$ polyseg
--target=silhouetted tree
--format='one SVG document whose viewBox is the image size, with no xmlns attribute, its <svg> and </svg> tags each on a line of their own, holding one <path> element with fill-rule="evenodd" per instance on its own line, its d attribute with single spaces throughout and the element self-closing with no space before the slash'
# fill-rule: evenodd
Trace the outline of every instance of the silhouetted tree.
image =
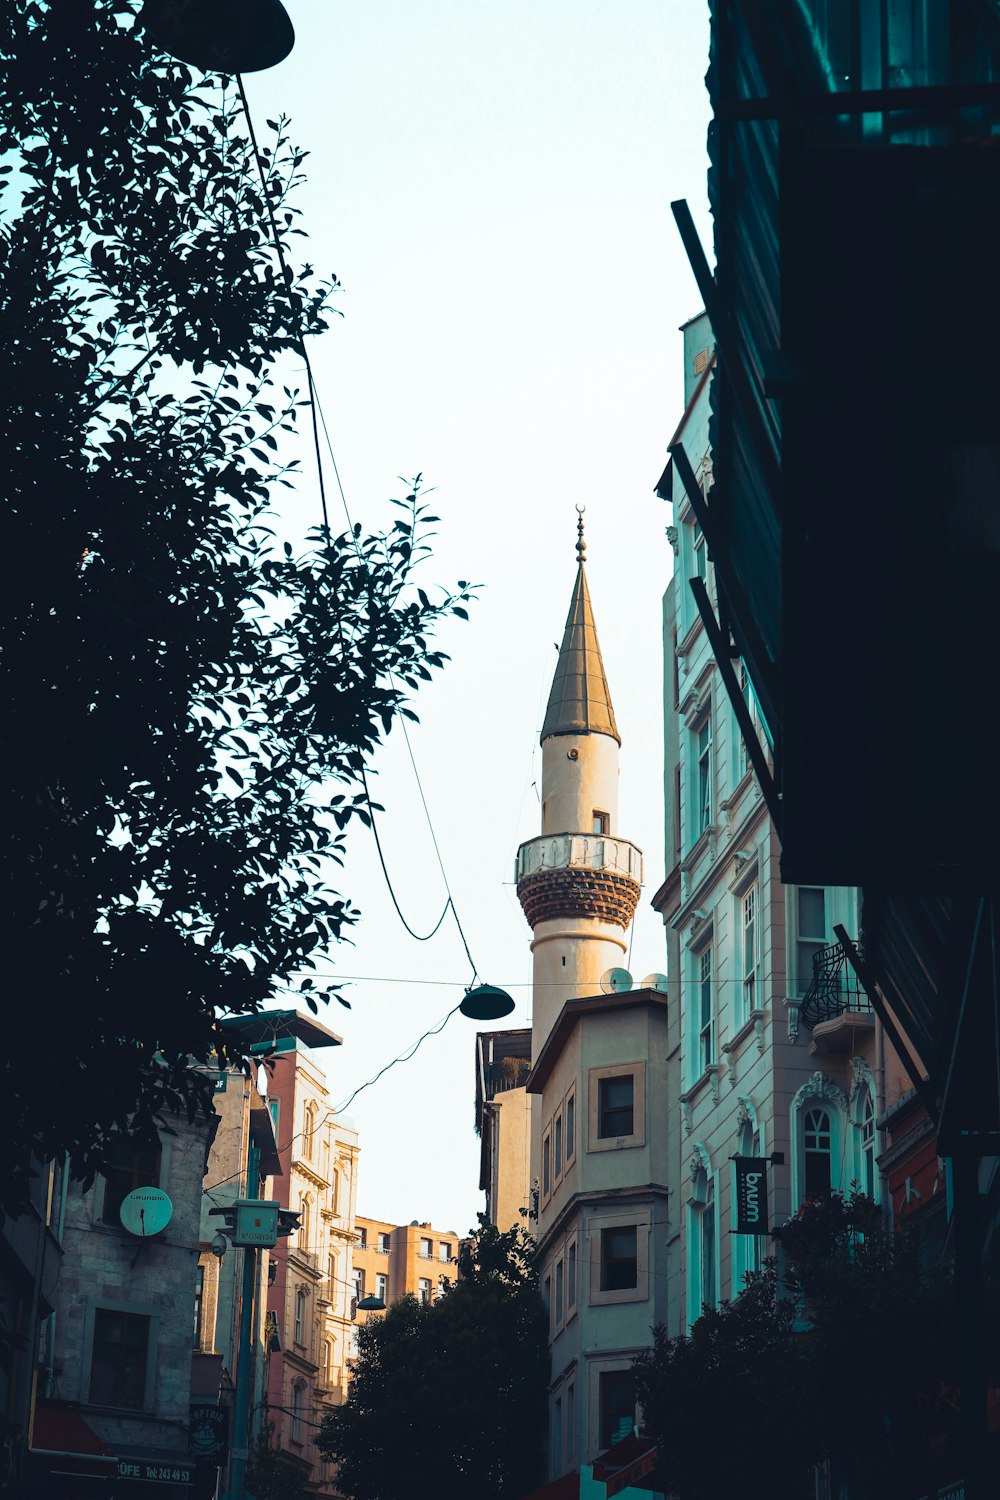
<svg viewBox="0 0 1000 1500">
<path fill-rule="evenodd" d="M 921 1254 L 917 1241 L 887 1229 L 878 1206 L 860 1194 L 829 1194 L 807 1203 L 775 1236 L 780 1248 L 780 1277 L 774 1260 L 748 1277 L 745 1290 L 732 1302 L 703 1312 L 687 1336 L 671 1339 L 658 1327 L 652 1350 L 636 1361 L 637 1389 L 646 1424 L 658 1441 L 660 1465 L 677 1500 L 722 1500 L 739 1484 L 750 1494 L 756 1481 L 790 1500 L 813 1494 L 812 1467 L 829 1457 L 838 1481 L 850 1482 L 852 1496 L 883 1500 L 923 1493 L 932 1479 L 954 1479 L 955 1377 L 951 1276 L 946 1266 Z"/>
<path fill-rule="evenodd" d="M 308 265 L 285 273 L 274 246 L 278 234 L 289 267 L 302 153 L 289 143 L 286 120 L 269 121 L 257 165 L 234 80 L 197 76 L 156 51 L 137 19 L 138 0 L 11 0 L 0 9 L 0 183 L 0 423 L 4 492 L 3 788 L 6 1086 L 0 1094 L 0 1131 L 6 1141 L 0 1195 L 9 1208 L 22 1200 L 31 1153 L 69 1154 L 76 1172 L 91 1175 L 114 1128 L 147 1131 L 163 1108 L 196 1108 L 203 1085 L 187 1061 L 211 1056 L 217 1011 L 249 1011 L 290 988 L 313 1003 L 335 991 L 307 971 L 357 914 L 329 881 L 349 822 L 368 817 L 358 779 L 365 758 L 401 711 L 401 698 L 445 659 L 427 641 L 442 617 L 464 614 L 465 584 L 433 601 L 410 578 L 428 533 L 416 483 L 386 534 L 312 532 L 304 542 L 276 540 L 269 505 L 274 485 L 289 483 L 302 339 L 325 328 L 337 279 L 317 281 Z"/>
<path fill-rule="evenodd" d="M 503 1234 L 484 1222 L 462 1260 L 462 1277 L 434 1303 L 423 1307 L 411 1294 L 392 1305 L 383 1318 L 362 1325 L 346 1403 L 326 1414 L 317 1442 L 319 1451 L 338 1464 L 337 1487 L 352 1500 L 394 1500 L 403 1494 L 440 1495 L 455 1500 L 516 1499 L 541 1482 L 548 1382 L 547 1319 L 532 1259 L 533 1241 L 519 1228 Z"/>
</svg>

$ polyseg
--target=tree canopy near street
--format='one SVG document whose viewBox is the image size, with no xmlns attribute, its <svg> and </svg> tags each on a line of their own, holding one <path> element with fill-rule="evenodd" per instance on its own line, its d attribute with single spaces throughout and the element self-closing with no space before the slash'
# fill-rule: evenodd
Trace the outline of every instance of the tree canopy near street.
<svg viewBox="0 0 1000 1500">
<path fill-rule="evenodd" d="M 236 80 L 197 74 L 157 51 L 138 19 L 139 0 L 9 0 L 0 14 L 0 352 L 5 544 L 3 793 L 7 1080 L 0 1106 L 5 1141 L 0 1198 L 9 1208 L 22 1201 L 31 1157 L 68 1154 L 78 1175 L 93 1174 L 115 1129 L 148 1130 L 164 1109 L 196 1108 L 203 1083 L 189 1065 L 223 1044 L 214 1017 L 298 994 L 314 1005 L 336 991 L 311 969 L 358 916 L 347 894 L 330 884 L 350 823 L 369 816 L 360 779 L 365 760 L 416 688 L 446 659 L 429 638 L 443 618 L 465 614 L 468 585 L 427 593 L 412 579 L 433 522 L 413 482 L 398 502 L 397 520 L 377 535 L 319 524 L 307 535 L 279 533 L 272 504 L 319 433 L 295 430 L 311 391 L 302 342 L 327 327 L 338 282 L 293 261 L 304 153 L 291 143 L 285 118 L 261 124 L 257 157 Z"/>
<path fill-rule="evenodd" d="M 533 1263 L 533 1241 L 519 1228 L 502 1233 L 484 1222 L 463 1255 L 460 1279 L 431 1304 L 421 1305 L 411 1294 L 392 1304 L 384 1316 L 361 1324 L 346 1403 L 326 1414 L 316 1443 L 321 1453 L 337 1464 L 337 1487 L 352 1500 L 391 1500 L 408 1493 L 447 1496 L 449 1500 L 485 1500 L 521 1496 L 541 1482 L 548 1378 L 547 1319 Z"/>
<path fill-rule="evenodd" d="M 838 1483 L 848 1483 L 858 1500 L 905 1500 L 956 1477 L 957 1367 L 952 1279 L 948 1267 L 911 1237 L 888 1229 L 878 1206 L 859 1192 L 810 1199 L 776 1235 L 780 1259 L 749 1275 L 744 1292 L 730 1303 L 704 1310 L 687 1335 L 669 1339 L 661 1325 L 655 1332 L 654 1347 L 636 1361 L 637 1391 L 646 1426 L 657 1441 L 660 1468 L 677 1500 L 722 1500 L 738 1489 L 767 1491 L 794 1500 L 816 1493 L 812 1467 L 829 1458 Z"/>
</svg>

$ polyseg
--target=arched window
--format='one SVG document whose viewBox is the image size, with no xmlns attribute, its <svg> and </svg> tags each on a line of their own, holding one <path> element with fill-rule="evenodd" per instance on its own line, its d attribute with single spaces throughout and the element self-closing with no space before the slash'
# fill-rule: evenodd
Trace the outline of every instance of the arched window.
<svg viewBox="0 0 1000 1500">
<path fill-rule="evenodd" d="M 718 1302 L 718 1228 L 714 1177 L 707 1164 L 707 1154 L 699 1148 L 702 1163 L 692 1166 L 692 1191 L 688 1203 L 687 1295 L 688 1309 L 688 1324 L 693 1324 L 702 1313 L 704 1306 L 715 1307 Z"/>
<path fill-rule="evenodd" d="M 292 1389 L 291 1416 L 291 1441 L 301 1444 L 303 1433 L 303 1413 L 305 1393 L 305 1388 L 303 1382 L 296 1382 Z"/>
<path fill-rule="evenodd" d="M 859 1134 L 860 1178 L 861 1190 L 874 1201 L 878 1199 L 878 1182 L 876 1168 L 876 1115 L 871 1089 L 867 1084 L 858 1095 L 856 1119 Z"/>
<path fill-rule="evenodd" d="M 804 1196 L 810 1200 L 830 1192 L 832 1185 L 832 1167 L 833 1137 L 831 1117 L 828 1109 L 815 1105 L 805 1110 L 803 1128 Z"/>
<path fill-rule="evenodd" d="M 328 1339 L 324 1339 L 322 1353 L 322 1368 L 324 1384 L 329 1387 L 332 1383 L 332 1342 Z"/>
<path fill-rule="evenodd" d="M 308 1295 L 306 1290 L 300 1287 L 296 1293 L 294 1327 L 294 1341 L 303 1346 L 306 1341 L 305 1335 Z"/>
<path fill-rule="evenodd" d="M 300 1204 L 300 1220 L 296 1243 L 296 1248 L 301 1252 L 312 1252 L 312 1201 L 310 1195 L 303 1195 Z"/>
</svg>

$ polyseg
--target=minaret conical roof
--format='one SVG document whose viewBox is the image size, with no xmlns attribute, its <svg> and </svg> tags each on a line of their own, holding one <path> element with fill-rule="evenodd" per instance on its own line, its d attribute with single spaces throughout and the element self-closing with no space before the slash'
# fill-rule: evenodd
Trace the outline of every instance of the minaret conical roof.
<svg viewBox="0 0 1000 1500">
<path fill-rule="evenodd" d="M 607 735 L 622 743 L 617 728 L 596 631 L 584 564 L 583 524 L 581 515 L 578 525 L 578 570 L 540 738 L 565 734 L 598 733 Z"/>
</svg>

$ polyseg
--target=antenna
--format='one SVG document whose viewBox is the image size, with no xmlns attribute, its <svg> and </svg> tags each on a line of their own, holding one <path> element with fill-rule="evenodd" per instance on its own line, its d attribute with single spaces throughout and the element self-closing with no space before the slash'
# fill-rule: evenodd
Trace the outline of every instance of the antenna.
<svg viewBox="0 0 1000 1500">
<path fill-rule="evenodd" d="M 632 975 L 626 970 L 622 968 L 610 968 L 602 976 L 600 982 L 601 988 L 604 993 L 624 993 L 631 990 L 633 983 Z"/>
<path fill-rule="evenodd" d="M 665 974 L 657 972 L 652 972 L 643 978 L 641 982 L 641 988 L 654 990 L 660 993 L 667 993 L 668 987 L 668 980 Z"/>
</svg>

